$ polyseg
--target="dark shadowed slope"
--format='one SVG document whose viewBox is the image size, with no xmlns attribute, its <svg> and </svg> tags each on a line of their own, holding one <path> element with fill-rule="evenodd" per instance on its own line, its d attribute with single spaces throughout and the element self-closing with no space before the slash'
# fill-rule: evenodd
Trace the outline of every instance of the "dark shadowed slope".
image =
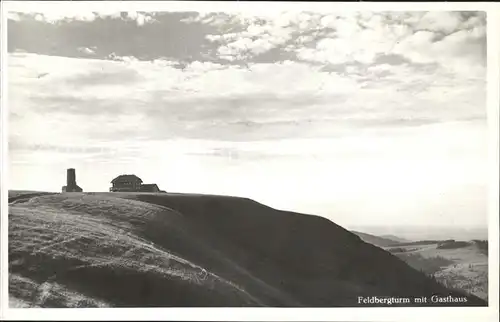
<svg viewBox="0 0 500 322">
<path fill-rule="evenodd" d="M 9 206 L 9 245 L 10 293 L 13 298 L 32 305 L 49 307 L 70 306 L 356 306 L 358 296 L 418 296 L 438 294 L 449 295 L 449 291 L 387 252 L 364 242 L 357 236 L 324 218 L 276 210 L 247 199 L 217 196 L 171 194 L 68 193 L 64 194 L 39 195 L 19 200 Z M 483 301 L 469 296 L 469 305 L 486 305 Z"/>
<path fill-rule="evenodd" d="M 380 247 L 384 247 L 393 246 L 399 244 L 400 242 L 389 238 L 377 236 L 366 233 L 355 231 L 350 231 L 360 237 L 362 240 L 366 242 Z"/>
</svg>

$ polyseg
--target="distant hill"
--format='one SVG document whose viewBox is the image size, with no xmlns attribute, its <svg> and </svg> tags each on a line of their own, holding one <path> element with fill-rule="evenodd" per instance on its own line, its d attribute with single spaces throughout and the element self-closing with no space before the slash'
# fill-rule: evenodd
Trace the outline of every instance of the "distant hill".
<svg viewBox="0 0 500 322">
<path fill-rule="evenodd" d="M 394 241 L 398 242 L 399 243 L 405 243 L 412 242 L 411 240 L 403 238 L 393 235 L 381 235 L 380 237 Z"/>
<path fill-rule="evenodd" d="M 214 306 L 233 307 L 252 306 L 295 307 L 351 307 L 368 305 L 358 303 L 358 297 L 416 297 L 436 295 L 466 298 L 467 302 L 434 304 L 447 306 L 486 305 L 485 301 L 458 291 L 451 290 L 408 265 L 389 252 L 363 241 L 357 236 L 325 218 L 277 210 L 248 199 L 235 197 L 162 193 L 56 193 L 52 194 L 9 192 L 9 287 L 10 301 L 13 305 L 43 307 L 200 307 Z M 388 304 L 370 304 L 384 306 Z"/>
<path fill-rule="evenodd" d="M 385 247 L 392 246 L 396 245 L 400 243 L 398 240 L 385 237 L 382 237 L 373 235 L 366 233 L 355 231 L 350 231 L 360 237 L 362 240 L 368 243 L 381 247 Z"/>
</svg>

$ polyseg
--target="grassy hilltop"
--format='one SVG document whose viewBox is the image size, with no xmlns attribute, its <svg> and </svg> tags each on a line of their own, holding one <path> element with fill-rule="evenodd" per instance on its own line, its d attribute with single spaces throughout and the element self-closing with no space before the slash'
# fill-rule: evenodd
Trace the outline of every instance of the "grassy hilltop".
<svg viewBox="0 0 500 322">
<path fill-rule="evenodd" d="M 277 210 L 248 199 L 222 196 L 179 194 L 129 193 L 54 193 L 11 191 L 9 195 L 9 288 L 12 306 L 62 307 L 205 306 L 297 306 L 320 307 L 358 306 L 357 296 L 386 296 L 419 297 L 437 294 L 463 296 L 461 292 L 451 291 L 387 251 L 362 241 L 359 237 L 325 218 Z M 486 301 L 468 294 L 468 305 L 486 305 Z"/>
</svg>

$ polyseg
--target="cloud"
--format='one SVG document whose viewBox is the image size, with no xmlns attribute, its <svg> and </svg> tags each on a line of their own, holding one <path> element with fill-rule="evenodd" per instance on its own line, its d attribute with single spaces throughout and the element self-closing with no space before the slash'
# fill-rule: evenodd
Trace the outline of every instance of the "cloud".
<svg viewBox="0 0 500 322">
<path fill-rule="evenodd" d="M 22 20 L 21 19 L 21 17 L 19 13 L 15 12 L 8 11 L 6 15 L 7 15 L 7 20 L 18 21 Z"/>
<path fill-rule="evenodd" d="M 471 21 L 467 20 L 464 15 L 459 12 L 446 11 L 442 12 L 436 11 L 432 11 L 430 12 L 426 12 L 415 25 L 416 30 L 428 30 L 434 32 L 440 32 L 446 34 L 450 34 L 457 30 L 463 24 L 469 24 L 475 21 L 479 22 L 479 19 L 483 18 L 481 14 L 473 16 Z"/>
<path fill-rule="evenodd" d="M 150 13 L 138 12 L 132 11 L 130 12 L 125 13 L 127 14 L 122 14 L 122 17 L 126 17 L 126 18 L 136 22 L 138 26 L 142 26 L 146 24 L 147 23 L 151 23 L 155 22 L 155 19 L 154 19 L 152 14 Z"/>
<path fill-rule="evenodd" d="M 68 122 L 76 123 L 78 118 L 90 119 L 97 116 L 109 121 L 116 115 L 122 115 L 124 123 L 110 122 L 120 130 L 97 128 L 91 131 L 96 138 L 111 140 L 121 137 L 149 137 L 153 139 L 168 139 L 177 136 L 193 139 L 206 138 L 217 140 L 259 140 L 289 137 L 311 137 L 338 136 L 350 129 L 367 128 L 410 127 L 446 122 L 485 120 L 485 101 L 484 56 L 481 50 L 484 43 L 484 17 L 477 13 L 443 13 L 443 21 L 437 19 L 441 13 L 384 13 L 326 14 L 302 12 L 288 12 L 259 17 L 236 14 L 154 13 L 155 24 L 140 26 L 128 24 L 140 18 L 140 12 L 120 13 L 119 22 L 99 18 L 76 25 L 63 19 L 56 27 L 37 24 L 27 18 L 13 24 L 9 30 L 13 36 L 22 34 L 26 26 L 36 26 L 35 30 L 48 29 L 38 36 L 46 35 L 57 44 L 69 26 L 80 33 L 79 46 L 57 46 L 60 54 L 48 56 L 45 49 L 39 54 L 11 53 L 10 63 L 12 111 L 21 119 L 34 111 L 59 115 Z M 124 40 L 106 36 L 101 39 L 99 30 L 125 27 L 129 28 Z M 9 47 L 11 52 L 23 50 L 34 44 L 21 37 L 8 37 L 20 40 Z M 282 61 L 267 55 L 268 62 L 259 58 L 276 50 L 296 55 Z M 168 42 L 158 41 L 165 36 L 163 30 L 181 26 L 177 34 L 168 34 Z M 74 48 L 82 54 L 96 59 L 72 58 Z M 247 60 L 243 67 L 238 64 L 226 63 L 224 59 Z M 134 126 L 133 118 L 142 119 L 143 127 Z M 180 43 L 191 48 L 179 52 Z M 172 44 L 167 47 L 154 47 L 161 43 Z"/>
<path fill-rule="evenodd" d="M 207 35 L 207 39 L 220 45 L 217 51 L 219 58 L 233 61 L 258 59 L 258 57 L 275 49 L 295 54 L 299 60 L 324 64 L 343 64 L 350 63 L 373 64 L 380 57 L 398 55 L 416 64 L 435 63 L 454 72 L 464 72 L 461 66 L 472 63 L 484 65 L 485 59 L 485 14 L 480 12 L 439 12 L 411 12 L 407 13 L 387 12 L 367 12 L 323 14 L 304 12 L 284 12 L 280 15 L 265 16 L 258 19 L 248 19 L 240 18 L 238 23 L 243 26 L 241 31 L 221 34 Z M 209 25 L 213 23 L 214 19 L 194 19 Z"/>
<path fill-rule="evenodd" d="M 189 62 L 203 59 L 205 50 L 209 51 L 214 48 L 204 36 L 216 29 L 197 24 L 188 24 L 181 21 L 185 18 L 192 16 L 194 13 L 155 13 L 127 12 L 117 12 L 116 14 L 106 13 L 88 15 L 88 19 L 81 20 L 59 16 L 53 19 L 54 23 L 47 21 L 43 15 L 19 13 L 19 20 L 9 20 L 8 37 L 8 52 L 15 52 L 21 51 L 45 55 L 87 58 L 89 53 L 85 48 L 95 50 L 94 57 L 98 59 L 114 59 L 114 57 L 127 57 L 145 61 L 163 58 L 179 61 L 184 60 Z"/>
<path fill-rule="evenodd" d="M 91 48 L 85 47 L 79 47 L 78 50 L 79 51 L 85 54 L 90 55 L 94 55 L 95 53 L 95 47 Z"/>
<path fill-rule="evenodd" d="M 484 79 L 458 78 L 435 67 L 415 66 L 405 63 L 397 65 L 385 64 L 352 66 L 348 73 L 324 71 L 322 67 L 294 61 L 271 64 L 267 63 L 251 64 L 248 68 L 197 61 L 187 64 L 183 69 L 175 68 L 176 62 L 163 59 L 147 62 L 119 57 L 114 60 L 79 59 L 26 54 L 12 54 L 9 60 L 11 112 L 18 114 L 16 121 L 23 125 L 41 121 L 47 113 L 67 124 L 86 122 L 81 131 L 82 138 L 90 140 L 134 140 L 139 137 L 157 140 L 178 138 L 232 141 L 256 141 L 287 138 L 339 137 L 356 130 L 414 127 L 445 122 L 477 122 L 485 119 L 485 96 Z M 43 141 L 79 131 L 78 127 L 45 125 L 42 134 L 30 139 Z M 21 137 L 30 137 L 30 126 L 12 128 Z M 94 121 L 98 117 L 108 125 L 104 128 Z M 38 79 L 39 74 L 47 75 Z"/>
<path fill-rule="evenodd" d="M 75 9 L 73 10 L 41 10 L 26 12 L 17 12 L 13 11 L 9 12 L 8 19 L 17 21 L 33 19 L 42 22 L 53 24 L 57 24 L 66 23 L 74 21 L 85 22 L 92 22 L 98 19 L 104 19 L 108 18 L 113 19 L 118 19 L 135 21 L 139 27 L 147 23 L 151 23 L 155 21 L 151 13 L 131 11 L 126 12 L 105 10 L 96 11 Z"/>
<path fill-rule="evenodd" d="M 271 63 L 288 60 L 321 65 L 327 68 L 339 68 L 342 64 L 345 72 L 351 64 L 376 65 L 382 61 L 391 64 L 400 63 L 436 65 L 452 73 L 469 74 L 480 77 L 485 74 L 486 48 L 486 23 L 485 14 L 481 12 L 376 12 L 326 13 L 300 11 L 294 10 L 255 15 L 238 11 L 221 13 L 207 12 L 102 12 L 96 13 L 68 12 L 49 19 L 47 14 L 18 14 L 9 29 L 9 52 L 22 50 L 34 53 L 75 57 L 84 57 L 90 53 L 80 48 L 100 48 L 93 56 L 100 59 L 133 59 L 147 61 L 164 58 L 186 64 L 196 61 L 245 66 L 252 63 Z M 101 30 L 121 30 L 112 35 L 102 34 Z M 71 39 L 60 46 L 53 46 L 61 39 Z M 80 37 L 67 37 L 76 32 Z M 56 26 L 46 22 L 57 22 Z"/>
<path fill-rule="evenodd" d="M 312 16 L 304 12 L 286 12 L 281 15 L 268 17 L 253 17 L 253 19 L 242 16 L 236 16 L 239 18 L 233 20 L 233 24 L 240 28 L 240 31 L 206 36 L 207 40 L 221 44 L 218 50 L 219 57 L 228 60 L 241 60 L 251 58 L 265 53 L 274 48 L 281 47 L 296 37 L 297 28 L 307 29 L 311 27 L 310 21 Z M 220 20 L 211 18 L 211 20 L 202 19 L 194 20 L 211 25 Z"/>
<path fill-rule="evenodd" d="M 418 31 L 411 36 L 406 38 L 394 47 L 394 53 L 399 54 L 407 58 L 416 63 L 437 63 L 441 66 L 455 73 L 480 75 L 484 77 L 485 71 L 485 56 L 486 52 L 485 35 L 485 26 L 477 26 L 467 30 L 459 30 L 446 36 L 438 41 L 434 41 L 436 34 L 431 31 Z M 478 65 L 478 67 L 471 69 L 470 64 Z"/>
</svg>

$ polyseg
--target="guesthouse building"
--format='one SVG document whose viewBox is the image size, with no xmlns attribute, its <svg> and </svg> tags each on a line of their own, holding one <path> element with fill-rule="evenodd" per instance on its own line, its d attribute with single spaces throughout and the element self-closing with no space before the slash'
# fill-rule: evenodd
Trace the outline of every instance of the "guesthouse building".
<svg viewBox="0 0 500 322">
<path fill-rule="evenodd" d="M 110 189 L 111 192 L 135 192 L 140 191 L 142 182 L 143 182 L 142 179 L 137 176 L 132 174 L 132 175 L 125 174 L 119 176 L 115 178 L 111 181 L 112 186 Z"/>
<path fill-rule="evenodd" d="M 123 174 L 115 178 L 111 181 L 112 187 L 108 188 L 110 192 L 166 192 L 159 188 L 157 184 L 143 184 L 143 180 L 137 176 L 133 174 Z"/>
</svg>

